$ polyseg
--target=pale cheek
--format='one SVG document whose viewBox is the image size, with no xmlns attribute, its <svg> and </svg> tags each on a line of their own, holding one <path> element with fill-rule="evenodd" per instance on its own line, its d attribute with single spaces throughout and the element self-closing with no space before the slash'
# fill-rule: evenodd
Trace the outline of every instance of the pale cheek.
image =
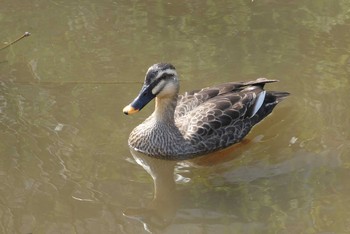
<svg viewBox="0 0 350 234">
<path fill-rule="evenodd" d="M 176 87 L 172 84 L 167 84 L 163 89 L 157 96 L 160 97 L 170 97 L 175 95 L 176 93 Z"/>
<path fill-rule="evenodd" d="M 152 89 L 152 94 L 154 94 L 154 95 L 158 93 L 162 88 L 163 90 L 164 82 L 165 81 L 160 81 L 162 82 L 158 82 L 160 83 Z"/>
</svg>

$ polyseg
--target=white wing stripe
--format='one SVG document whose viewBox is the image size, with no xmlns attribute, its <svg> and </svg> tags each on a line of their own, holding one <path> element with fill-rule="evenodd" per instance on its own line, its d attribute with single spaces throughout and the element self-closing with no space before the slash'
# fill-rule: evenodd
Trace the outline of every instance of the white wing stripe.
<svg viewBox="0 0 350 234">
<path fill-rule="evenodd" d="M 258 111 L 261 107 L 264 101 L 266 93 L 265 89 L 264 91 L 263 91 L 259 94 L 255 103 L 253 109 L 252 113 L 250 117 L 253 117 Z"/>
</svg>

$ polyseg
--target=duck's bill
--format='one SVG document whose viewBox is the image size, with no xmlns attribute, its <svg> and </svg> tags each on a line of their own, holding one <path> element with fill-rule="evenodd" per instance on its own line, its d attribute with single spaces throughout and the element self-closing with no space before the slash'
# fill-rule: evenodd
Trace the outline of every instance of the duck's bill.
<svg viewBox="0 0 350 234">
<path fill-rule="evenodd" d="M 123 109 L 124 114 L 128 115 L 133 114 L 138 112 L 152 100 L 155 96 L 152 92 L 151 88 L 148 86 L 144 86 L 141 90 L 139 94 L 132 103 L 131 103 Z"/>
<path fill-rule="evenodd" d="M 127 115 L 133 114 L 139 112 L 139 109 L 137 109 L 133 107 L 130 105 L 127 106 L 123 108 L 123 113 Z"/>
</svg>

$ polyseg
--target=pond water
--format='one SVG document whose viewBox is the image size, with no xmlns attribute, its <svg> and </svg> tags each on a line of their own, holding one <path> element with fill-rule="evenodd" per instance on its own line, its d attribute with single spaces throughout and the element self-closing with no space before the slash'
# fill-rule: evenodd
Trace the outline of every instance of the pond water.
<svg viewBox="0 0 350 234">
<path fill-rule="evenodd" d="M 2 2 L 0 12 L 0 47 L 29 31 L 31 36 L 0 52 L 0 233 L 261 233 L 350 233 L 350 143 L 350 2 L 345 0 L 294 0 L 278 1 L 274 0 L 170 1 L 113 0 L 85 1 L 42 0 L 26 1 L 13 0 Z M 149 65 L 161 61 L 171 62 L 176 67 L 181 79 L 181 92 L 230 81 L 241 81 L 265 77 L 281 81 L 267 86 L 270 90 L 289 91 L 292 95 L 276 107 L 273 113 L 252 130 L 244 143 L 227 152 L 184 162 L 156 160 L 130 151 L 126 142 L 130 131 L 153 111 L 152 103 L 135 116 L 125 116 L 121 111 L 137 94 Z"/>
</svg>

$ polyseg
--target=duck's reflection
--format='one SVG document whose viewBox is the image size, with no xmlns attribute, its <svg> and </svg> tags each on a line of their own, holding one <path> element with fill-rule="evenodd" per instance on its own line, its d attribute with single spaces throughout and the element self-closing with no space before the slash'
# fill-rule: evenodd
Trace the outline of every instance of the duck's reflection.
<svg viewBox="0 0 350 234">
<path fill-rule="evenodd" d="M 142 222 L 145 230 L 151 233 L 165 229 L 172 221 L 176 213 L 177 202 L 176 187 L 174 179 L 174 168 L 177 162 L 153 158 L 133 150 L 130 150 L 136 162 L 144 168 L 152 177 L 154 184 L 154 192 L 152 201 L 145 207 L 137 208 L 129 208 L 124 211 L 124 215 Z"/>
<path fill-rule="evenodd" d="M 152 201 L 144 207 L 138 208 L 129 208 L 124 211 L 124 216 L 137 220 L 143 224 L 145 230 L 151 233 L 156 233 L 165 229 L 172 221 L 175 216 L 178 205 L 179 198 L 176 189 L 176 184 L 174 178 L 174 169 L 176 165 L 184 164 L 197 167 L 198 166 L 203 167 L 210 166 L 233 160 L 239 153 L 237 149 L 242 149 L 242 146 L 248 143 L 248 139 L 234 146 L 227 149 L 193 159 L 184 161 L 178 161 L 164 160 L 152 157 L 130 149 L 130 151 L 136 162 L 144 168 L 152 177 L 154 184 L 154 192 Z M 232 156 L 231 151 L 235 151 L 236 156 Z"/>
</svg>

